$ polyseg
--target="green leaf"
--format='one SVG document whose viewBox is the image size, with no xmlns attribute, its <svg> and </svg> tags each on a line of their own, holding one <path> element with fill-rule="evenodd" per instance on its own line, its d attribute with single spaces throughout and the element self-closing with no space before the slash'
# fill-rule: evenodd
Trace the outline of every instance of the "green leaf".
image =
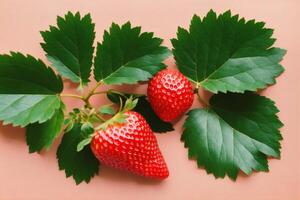
<svg viewBox="0 0 300 200">
<path fill-rule="evenodd" d="M 62 110 L 58 109 L 52 117 L 52 118 L 47 121 L 43 123 L 37 123 L 31 124 L 26 127 L 26 138 L 27 144 L 29 147 L 29 152 L 31 153 L 35 152 L 39 152 L 44 148 L 49 149 L 54 141 L 61 131 L 63 124 L 64 118 L 64 114 Z"/>
<path fill-rule="evenodd" d="M 153 33 L 147 32 L 141 33 L 141 27 L 131 27 L 130 21 L 121 26 L 113 23 L 110 28 L 109 32 L 105 31 L 104 34 L 102 43 L 98 43 L 96 56 L 95 59 L 95 65 L 94 76 L 97 81 L 102 81 L 106 84 L 131 84 L 136 83 L 139 81 L 146 81 L 159 71 L 166 67 L 162 62 L 170 55 L 170 51 L 165 47 L 161 46 L 162 39 L 153 37 Z"/>
<path fill-rule="evenodd" d="M 92 134 L 94 131 L 93 125 L 89 122 L 85 122 L 87 123 L 82 124 L 81 128 L 81 132 L 82 132 L 84 136 L 88 136 Z"/>
<path fill-rule="evenodd" d="M 111 106 L 107 105 L 104 105 L 100 107 L 99 112 L 103 114 L 106 114 L 111 115 L 115 114 L 115 112 L 113 108 Z"/>
<path fill-rule="evenodd" d="M 75 15 L 68 11 L 64 18 L 57 16 L 57 27 L 50 26 L 50 30 L 41 32 L 44 41 L 41 45 L 44 50 L 47 54 L 47 57 L 52 64 L 62 76 L 68 78 L 74 82 L 79 82 L 84 85 L 89 82 L 89 79 L 91 70 L 94 47 L 93 46 L 95 36 L 94 27 L 95 26 L 92 22 L 90 14 L 81 17 L 78 11 Z"/>
<path fill-rule="evenodd" d="M 31 123 L 37 122 L 42 123 L 46 121 L 52 117 L 55 112 L 60 106 L 60 100 L 57 96 L 51 95 L 4 95 L 0 94 L 0 120 L 3 120 L 4 125 L 8 124 L 12 124 L 15 126 L 19 126 L 24 127 Z"/>
<path fill-rule="evenodd" d="M 61 78 L 54 73 L 52 69 L 48 68 L 41 60 L 38 60 L 29 55 L 25 56 L 20 53 L 16 53 L 12 52 L 11 55 L 0 55 L 0 120 L 3 120 L 5 125 L 10 123 L 16 126 L 21 126 L 23 127 L 31 123 L 37 122 L 42 123 L 50 119 L 55 112 L 61 105 L 60 98 L 56 95 L 62 92 L 63 88 L 63 84 Z"/>
<path fill-rule="evenodd" d="M 205 109 L 195 109 L 190 111 L 184 125 L 184 130 L 182 139 L 188 149 L 189 157 L 197 159 L 197 163 L 199 167 L 205 167 L 207 173 L 213 173 L 215 177 L 223 177 L 227 174 L 231 178 L 235 180 L 240 169 L 246 174 L 250 174 L 253 170 L 260 171 L 268 171 L 268 167 L 267 156 L 280 157 L 280 144 L 279 142 L 282 138 L 279 130 L 282 126 L 282 124 L 276 115 L 279 111 L 275 106 L 273 101 L 265 97 L 250 92 L 245 94 L 230 93 L 214 95 L 210 101 L 211 108 Z"/>
<path fill-rule="evenodd" d="M 11 55 L 0 55 L 0 94 L 57 94 L 62 92 L 63 88 L 63 84 L 61 78 L 58 76 L 56 76 L 52 69 L 47 67 L 41 60 L 36 59 L 30 55 L 26 56 L 20 53 L 16 52 L 11 52 Z"/>
<path fill-rule="evenodd" d="M 80 113 L 80 109 L 78 108 L 74 108 L 73 111 L 73 113 L 78 114 Z"/>
<path fill-rule="evenodd" d="M 57 157 L 60 170 L 65 170 L 66 178 L 72 176 L 77 184 L 81 183 L 82 181 L 89 182 L 92 177 L 96 174 L 98 174 L 99 166 L 99 162 L 93 154 L 89 145 L 85 146 L 81 152 L 77 152 L 77 145 L 85 138 L 81 134 L 81 124 L 74 124 L 73 128 L 68 132 L 63 135 L 62 141 L 57 151 Z"/>
<path fill-rule="evenodd" d="M 69 132 L 73 127 L 75 123 L 74 122 L 72 119 L 67 125 L 66 123 L 65 132 Z"/>
<path fill-rule="evenodd" d="M 192 19 L 189 31 L 182 28 L 178 28 L 177 39 L 172 39 L 173 51 L 179 70 L 193 82 L 214 93 L 223 92 L 234 92 L 255 91 L 266 87 L 270 84 L 274 84 L 276 78 L 284 71 L 283 67 L 279 64 L 286 51 L 278 48 L 271 48 L 275 40 L 272 36 L 273 30 L 264 27 L 264 22 L 256 22 L 253 20 L 247 21 L 243 18 L 239 18 L 238 15 L 232 16 L 230 10 L 218 16 L 214 11 L 210 11 L 202 20 L 196 14 Z"/>
<path fill-rule="evenodd" d="M 138 102 L 138 98 L 136 98 L 132 95 L 130 95 L 129 98 L 126 99 L 125 104 L 123 109 L 126 110 L 133 110 L 136 106 Z"/>
<path fill-rule="evenodd" d="M 138 100 L 137 104 L 134 108 L 133 110 L 139 113 L 144 117 L 151 128 L 154 132 L 161 133 L 171 131 L 175 130 L 174 129 L 172 124 L 167 122 L 162 121 L 155 113 L 152 108 L 145 96 L 138 95 L 134 94 L 126 94 L 127 98 L 133 95 L 133 97 L 138 98 Z M 107 96 L 113 103 L 117 103 L 118 105 L 120 102 L 119 97 L 123 98 L 123 103 L 126 99 L 125 98 L 118 94 L 113 92 L 109 92 L 108 91 Z"/>
<path fill-rule="evenodd" d="M 68 118 L 64 120 L 64 125 L 67 125 L 71 123 L 72 121 L 72 119 L 70 118 Z"/>
<path fill-rule="evenodd" d="M 83 150 L 85 146 L 86 146 L 91 143 L 92 139 L 92 137 L 88 137 L 88 138 L 82 140 L 77 146 L 77 152 L 79 152 Z"/>
</svg>

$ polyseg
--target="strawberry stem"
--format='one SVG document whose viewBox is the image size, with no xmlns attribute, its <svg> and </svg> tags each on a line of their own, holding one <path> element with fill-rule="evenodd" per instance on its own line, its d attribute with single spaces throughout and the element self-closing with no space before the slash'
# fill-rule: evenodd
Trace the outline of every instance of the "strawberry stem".
<svg viewBox="0 0 300 200">
<path fill-rule="evenodd" d="M 74 94 L 60 94 L 61 97 L 68 97 L 75 98 L 83 100 L 83 96 L 78 95 Z"/>
<path fill-rule="evenodd" d="M 104 90 L 106 91 L 101 91 L 95 92 L 91 95 L 93 96 L 94 95 L 100 94 L 104 94 L 108 93 L 108 90 Z"/>
<path fill-rule="evenodd" d="M 120 122 L 124 123 L 123 117 L 124 119 L 123 113 L 129 110 L 130 110 L 136 105 L 137 101 L 131 96 L 129 98 L 124 94 L 121 92 L 115 90 L 109 89 L 110 90 L 96 91 L 98 87 L 102 85 L 103 82 L 99 81 L 86 95 L 68 94 L 61 94 L 58 96 L 63 97 L 67 97 L 74 98 L 82 100 L 85 104 L 83 108 L 79 110 L 78 114 L 74 113 L 77 117 L 80 122 L 88 122 L 94 118 L 92 117 L 96 118 L 96 121 L 101 123 L 95 130 L 99 129 L 104 128 L 108 125 L 116 122 L 120 123 Z M 118 113 L 113 116 L 113 117 L 109 119 L 105 119 L 100 113 L 96 112 L 94 107 L 92 106 L 90 102 L 90 98 L 95 95 L 102 94 L 106 94 L 110 92 L 112 92 L 118 94 L 120 99 L 120 105 Z M 123 98 L 120 97 L 124 97 L 127 99 L 126 102 L 123 102 Z"/>
<path fill-rule="evenodd" d="M 118 113 L 120 113 L 122 111 L 123 107 L 123 101 L 121 97 L 119 97 L 120 105 L 119 104 L 119 109 Z"/>
<path fill-rule="evenodd" d="M 97 89 L 102 83 L 101 81 L 97 83 L 95 87 L 90 90 L 86 96 L 73 94 L 60 94 L 61 97 L 67 97 L 76 98 L 81 100 L 85 102 L 86 106 L 86 107 L 91 108 L 92 108 L 91 104 L 90 104 L 89 100 L 93 95 L 100 94 L 105 94 L 109 91 L 108 90 L 104 91 L 95 92 Z"/>
<path fill-rule="evenodd" d="M 87 106 L 87 107 L 92 108 L 91 104 L 90 104 L 89 100 L 91 97 L 92 96 L 93 96 L 98 87 L 102 84 L 102 81 L 99 82 L 98 81 L 94 88 L 91 89 L 88 94 L 84 97 L 83 98 L 83 99 L 85 102 Z"/>
<path fill-rule="evenodd" d="M 105 119 L 98 113 L 95 114 L 97 118 L 98 118 L 102 121 L 105 122 L 107 120 Z"/>
</svg>

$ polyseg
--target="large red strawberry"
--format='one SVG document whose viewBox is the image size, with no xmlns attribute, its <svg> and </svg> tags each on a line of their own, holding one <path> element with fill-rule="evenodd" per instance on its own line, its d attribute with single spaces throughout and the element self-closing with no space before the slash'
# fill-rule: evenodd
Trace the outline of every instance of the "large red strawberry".
<svg viewBox="0 0 300 200">
<path fill-rule="evenodd" d="M 147 92 L 148 96 L 151 106 L 157 115 L 163 120 L 169 122 L 175 119 L 182 114 L 188 110 L 191 106 L 194 98 L 193 89 L 191 84 L 184 75 L 182 75 L 178 70 L 166 69 L 161 71 L 154 76 L 149 83 Z"/>
<path fill-rule="evenodd" d="M 166 178 L 169 174 L 168 169 L 158 146 L 156 138 L 149 125 L 141 115 L 133 111 L 128 111 L 122 114 L 127 122 L 110 124 L 103 130 L 97 131 L 91 142 L 91 148 L 96 157 L 100 160 L 101 163 L 111 167 L 131 172 L 135 174 L 151 178 L 162 179 Z"/>
</svg>

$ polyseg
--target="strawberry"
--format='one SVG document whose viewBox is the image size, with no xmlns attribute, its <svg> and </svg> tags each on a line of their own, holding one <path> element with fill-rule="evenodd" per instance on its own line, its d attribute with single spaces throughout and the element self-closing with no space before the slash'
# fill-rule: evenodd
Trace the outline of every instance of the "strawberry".
<svg viewBox="0 0 300 200">
<path fill-rule="evenodd" d="M 169 122 L 175 119 L 181 115 L 188 110 L 191 106 L 193 102 L 194 97 L 193 88 L 191 84 L 184 75 L 177 70 L 166 69 L 161 71 L 154 76 L 149 83 L 147 92 L 148 96 L 151 106 L 156 114 L 164 121 Z"/>
<path fill-rule="evenodd" d="M 104 130 L 102 129 L 96 132 L 91 142 L 91 148 L 96 157 L 99 159 L 102 164 L 115 168 L 128 171 L 141 176 L 159 179 L 163 179 L 167 178 L 169 174 L 167 166 L 161 153 L 155 136 L 145 119 L 139 114 L 133 111 L 127 111 L 122 114 L 126 121 L 121 123 L 117 122 L 108 125 Z"/>
</svg>

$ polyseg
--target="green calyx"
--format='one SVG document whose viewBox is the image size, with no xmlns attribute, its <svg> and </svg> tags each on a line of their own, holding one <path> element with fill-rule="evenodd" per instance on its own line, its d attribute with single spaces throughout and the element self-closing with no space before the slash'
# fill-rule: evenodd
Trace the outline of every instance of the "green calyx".
<svg viewBox="0 0 300 200">
<path fill-rule="evenodd" d="M 97 130 L 104 130 L 110 125 L 127 123 L 126 118 L 127 117 L 125 113 L 135 108 L 138 102 L 138 98 L 136 98 L 131 95 L 125 102 L 125 104 L 124 105 L 123 101 L 121 97 L 120 100 L 119 111 L 111 118 L 107 120 L 103 123 L 99 125 L 96 129 Z"/>
<path fill-rule="evenodd" d="M 104 130 L 111 125 L 127 123 L 126 118 L 127 117 L 125 113 L 130 110 L 134 109 L 138 102 L 138 98 L 137 98 L 132 95 L 126 99 L 124 104 L 123 99 L 120 97 L 119 111 L 116 113 L 111 105 L 105 105 L 99 108 L 99 112 L 95 111 L 98 109 L 92 107 L 89 103 L 89 105 L 86 104 L 83 109 L 75 109 L 68 115 L 70 116 L 67 127 L 69 131 L 75 123 L 81 124 L 81 134 L 83 139 L 78 143 L 77 148 L 78 152 L 84 149 L 84 147 L 90 143 L 95 134 L 95 131 L 100 130 Z M 111 118 L 107 119 L 102 115 L 113 115 Z M 99 126 L 94 129 L 94 124 Z M 119 92 L 116 93 L 124 95 Z M 115 92 L 117 91 L 112 91 Z"/>
</svg>

